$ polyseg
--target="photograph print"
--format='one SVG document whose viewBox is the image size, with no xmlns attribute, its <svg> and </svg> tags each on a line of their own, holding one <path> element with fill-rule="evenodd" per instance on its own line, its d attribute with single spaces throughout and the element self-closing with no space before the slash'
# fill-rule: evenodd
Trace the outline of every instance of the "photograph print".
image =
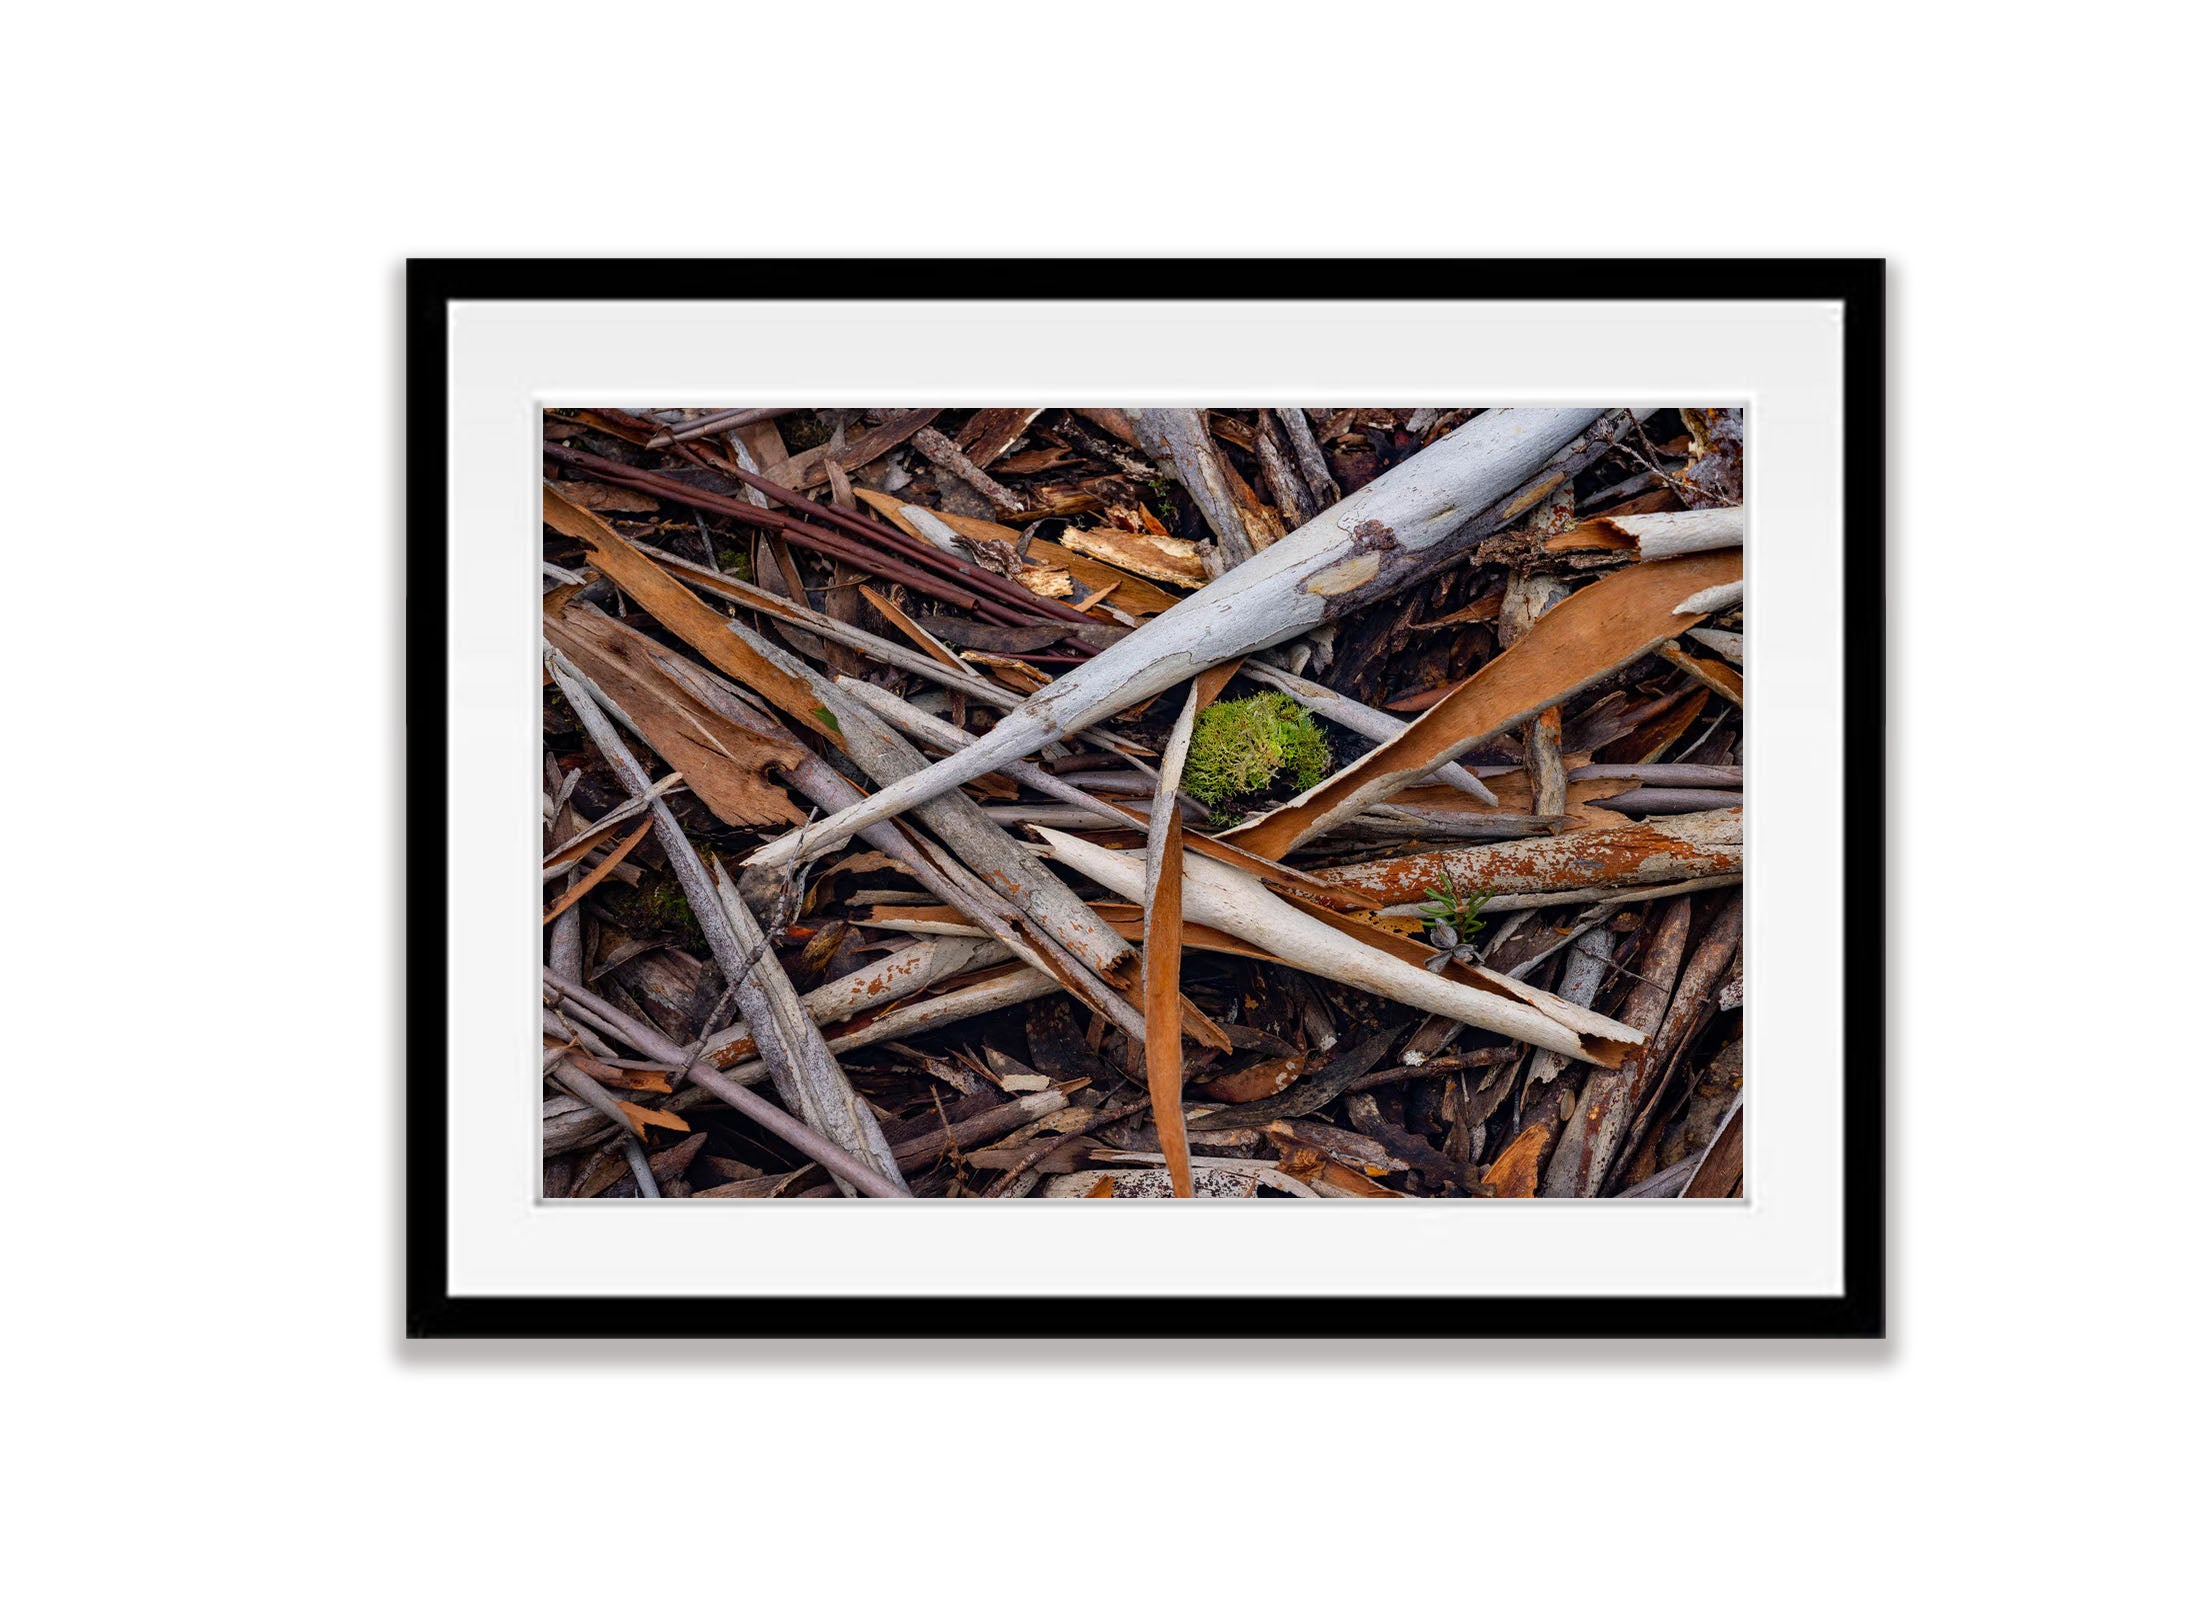
<svg viewBox="0 0 2200 1600">
<path fill-rule="evenodd" d="M 542 1200 L 1719 1200 L 1743 1197 L 1744 412 L 1735 408 L 1460 405 L 545 408 L 541 415 Z"/>
</svg>

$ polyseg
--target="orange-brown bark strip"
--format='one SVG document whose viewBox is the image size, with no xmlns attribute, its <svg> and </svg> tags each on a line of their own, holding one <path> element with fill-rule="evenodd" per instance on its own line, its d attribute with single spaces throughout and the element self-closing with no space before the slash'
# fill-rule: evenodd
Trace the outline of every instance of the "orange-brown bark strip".
<svg viewBox="0 0 2200 1600">
<path fill-rule="evenodd" d="M 1176 1198 L 1189 1198 L 1194 1194 L 1188 1137 L 1183 1114 L 1184 1073 L 1181 1032 L 1185 1017 L 1179 988 L 1183 934 L 1182 889 L 1184 834 L 1179 785 L 1192 722 L 1219 694 L 1238 668 L 1234 659 L 1200 673 L 1184 707 L 1157 782 L 1148 848 L 1155 853 L 1148 879 L 1149 902 L 1143 963 L 1146 1068 L 1156 1130 Z"/>
<path fill-rule="evenodd" d="M 1424 899 L 1447 884 L 1458 894 L 1536 893 L 1584 888 L 1622 888 L 1731 874 L 1741 870 L 1743 851 L 1741 808 L 1690 814 L 1540 839 L 1509 841 L 1329 869 L 1314 874 L 1331 890 L 1352 889 L 1393 907 Z"/>
<path fill-rule="evenodd" d="M 772 664 L 729 632 L 725 620 L 600 519 L 565 499 L 547 482 L 543 491 L 543 519 L 551 528 L 590 545 L 595 565 L 666 628 L 705 657 L 714 666 L 795 717 L 799 726 L 844 748 L 844 741 L 817 697 L 791 675 Z"/>
<path fill-rule="evenodd" d="M 1182 934 L 1182 820 L 1180 811 L 1172 804 L 1164 835 L 1160 874 L 1156 882 L 1144 953 L 1147 1086 L 1152 1099 L 1157 1134 L 1177 1198 L 1191 1198 L 1192 1184 L 1188 1138 L 1183 1115 L 1183 1062 L 1180 1031 L 1179 981 Z"/>
<path fill-rule="evenodd" d="M 1423 774 L 1571 696 L 1704 620 L 1696 613 L 1673 614 L 1672 607 L 1700 591 L 1741 580 L 1742 555 L 1735 549 L 1626 568 L 1583 588 L 1545 614 L 1513 647 L 1501 653 L 1393 740 L 1270 815 L 1229 835 L 1234 843 L 1274 859 L 1340 820 L 1405 788 Z"/>
<path fill-rule="evenodd" d="M 614 870 L 651 830 L 655 819 L 645 815 L 638 826 L 606 856 L 605 860 L 566 891 L 543 913 L 542 923 L 546 926 L 579 900 Z"/>
<path fill-rule="evenodd" d="M 673 769 L 683 772 L 690 788 L 719 819 L 733 826 L 800 825 L 806 815 L 763 775 L 767 770 L 796 768 L 810 753 L 790 736 L 764 737 L 729 720 L 664 672 L 661 663 L 672 654 L 666 647 L 590 608 L 578 607 L 544 621 L 544 636 L 629 718 L 651 749 Z"/>
</svg>

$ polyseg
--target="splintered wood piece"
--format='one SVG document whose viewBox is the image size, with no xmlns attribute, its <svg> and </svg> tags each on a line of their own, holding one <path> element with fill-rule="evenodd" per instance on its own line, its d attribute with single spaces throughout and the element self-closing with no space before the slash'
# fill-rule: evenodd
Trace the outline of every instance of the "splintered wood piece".
<svg viewBox="0 0 2200 1600">
<path fill-rule="evenodd" d="M 992 466 L 1041 413 L 1044 407 L 983 408 L 975 412 L 958 433 L 954 442 L 972 464 L 981 468 Z"/>
<path fill-rule="evenodd" d="M 1658 1109 L 1681 1059 L 1715 1009 L 1718 989 L 1740 946 L 1744 924 L 1744 901 L 1741 893 L 1731 896 L 1689 955 L 1647 1053 L 1646 1084 L 1640 1094 L 1631 1125 L 1606 1178 L 1607 1188 L 1615 1175 L 1624 1171 L 1647 1135 L 1652 1114 Z"/>
<path fill-rule="evenodd" d="M 1184 408 L 1152 408 L 1127 412 L 1140 445 L 1154 461 L 1182 483 L 1214 534 L 1224 570 L 1236 568 L 1256 555 L 1256 544 L 1245 523 L 1238 499 L 1230 486 L 1228 469 L 1208 434 L 1199 410 Z"/>
<path fill-rule="evenodd" d="M 1599 516 L 1578 520 L 1571 529 L 1545 542 L 1546 551 L 1605 550 L 1645 561 L 1666 560 L 1693 553 L 1742 545 L 1746 521 L 1742 506 L 1732 506 L 1635 516 Z"/>
<path fill-rule="evenodd" d="M 1065 530 L 1061 543 L 1066 549 L 1104 561 L 1138 575 L 1195 589 L 1206 585 L 1209 575 L 1199 556 L 1199 544 L 1169 535 L 1134 533 L 1111 527 Z"/>
<path fill-rule="evenodd" d="M 1536 1192 L 1538 1162 L 1550 1138 L 1550 1128 L 1539 1122 L 1532 1123 L 1521 1132 L 1490 1167 L 1484 1179 L 1494 1198 L 1519 1199 L 1532 1198 Z"/>
<path fill-rule="evenodd" d="M 1287 531 L 1295 530 L 1318 514 L 1321 504 L 1308 489 L 1286 453 L 1289 449 L 1275 411 L 1263 408 L 1258 414 L 1255 451 L 1263 478 Z"/>
<path fill-rule="evenodd" d="M 828 482 L 827 461 L 829 455 L 847 472 L 869 463 L 925 428 L 940 414 L 939 408 L 902 410 L 888 416 L 878 427 L 852 432 L 837 446 L 821 445 L 764 466 L 762 474 L 778 485 L 794 491 L 813 489 Z"/>
<path fill-rule="evenodd" d="M 1153 615 L 1170 608 L 1181 598 L 1121 569 L 1084 556 L 1060 544 L 1034 537 L 1025 548 L 1027 554 L 1050 565 L 1061 567 L 1092 589 L 1115 588 L 1109 604 L 1135 616 Z M 932 515 L 958 535 L 974 540 L 1018 544 L 1023 537 L 1018 531 L 996 522 L 938 511 Z M 923 538 L 908 514 L 912 507 L 890 495 L 859 486 L 855 491 L 858 498 L 885 517 L 907 537 Z"/>
<path fill-rule="evenodd" d="M 1275 413 L 1283 425 L 1299 469 L 1318 505 L 1336 503 L 1341 494 L 1303 409 L 1296 407 L 1279 407 Z"/>
<path fill-rule="evenodd" d="M 837 1054 L 913 1036 L 1060 991 L 1061 983 L 1044 971 L 1025 967 L 1008 969 L 984 979 L 903 1004 L 863 1012 L 844 1026 L 828 1030 L 828 1044 Z M 949 945 L 967 944 L 972 941 L 946 940 Z"/>
<path fill-rule="evenodd" d="M 1145 700 L 1221 661 L 1269 647 L 1356 609 L 1441 565 L 1511 516 L 1527 510 L 1561 479 L 1550 478 L 1587 452 L 1604 414 L 1593 410 L 1487 411 L 1388 472 L 1354 495 L 1038 692 L 976 744 L 881 792 L 820 827 L 784 836 L 750 857 L 752 864 L 784 867 L 835 848 L 856 831 Z M 1704 574 L 1697 566 L 1720 557 L 1697 557 L 1629 569 L 1616 578 L 1681 570 L 1701 581 L 1728 570 L 1723 564 Z M 1390 792 L 1470 747 L 1469 740 L 1399 774 Z M 1422 722 L 1389 749 L 1419 753 Z M 1550 615 L 1553 621 L 1584 597 L 1578 595 Z M 1246 844 L 1271 859 L 1282 852 Z M 1448 719 L 1431 731 L 1450 734 Z M 1551 695 L 1522 710 L 1530 715 Z"/>
<path fill-rule="evenodd" d="M 1278 857 L 1349 817 L 1411 785 L 1436 768 L 1606 677 L 1703 619 L 1696 613 L 1672 614 L 1674 603 L 1711 585 L 1739 579 L 1741 555 L 1730 550 L 1629 567 L 1585 586 L 1542 616 L 1513 647 L 1499 654 L 1393 740 L 1258 821 L 1232 832 L 1231 837 L 1262 855 Z M 1424 452 L 1418 461 L 1444 447 L 1441 443 Z M 1467 434 L 1472 422 L 1444 442 Z"/>
</svg>

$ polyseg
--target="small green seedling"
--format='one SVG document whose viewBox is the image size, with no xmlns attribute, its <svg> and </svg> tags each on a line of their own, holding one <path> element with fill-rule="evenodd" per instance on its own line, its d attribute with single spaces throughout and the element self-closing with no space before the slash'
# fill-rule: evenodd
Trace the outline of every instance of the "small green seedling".
<svg viewBox="0 0 2200 1600">
<path fill-rule="evenodd" d="M 1424 929 L 1433 945 L 1446 952 L 1458 950 L 1485 927 L 1478 914 L 1492 897 L 1491 891 L 1460 897 L 1447 871 L 1441 887 L 1435 890 L 1431 907 L 1423 912 Z"/>
</svg>

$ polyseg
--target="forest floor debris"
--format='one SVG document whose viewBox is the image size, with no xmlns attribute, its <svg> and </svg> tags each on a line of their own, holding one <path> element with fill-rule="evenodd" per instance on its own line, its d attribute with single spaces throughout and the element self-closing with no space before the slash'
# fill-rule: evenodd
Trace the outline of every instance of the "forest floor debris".
<svg viewBox="0 0 2200 1600">
<path fill-rule="evenodd" d="M 1742 1194 L 1743 416 L 1675 409 L 1482 410 L 1472 407 L 827 409 L 551 409 L 543 437 L 543 1196 L 557 1198 L 1726 1198 Z"/>
</svg>

